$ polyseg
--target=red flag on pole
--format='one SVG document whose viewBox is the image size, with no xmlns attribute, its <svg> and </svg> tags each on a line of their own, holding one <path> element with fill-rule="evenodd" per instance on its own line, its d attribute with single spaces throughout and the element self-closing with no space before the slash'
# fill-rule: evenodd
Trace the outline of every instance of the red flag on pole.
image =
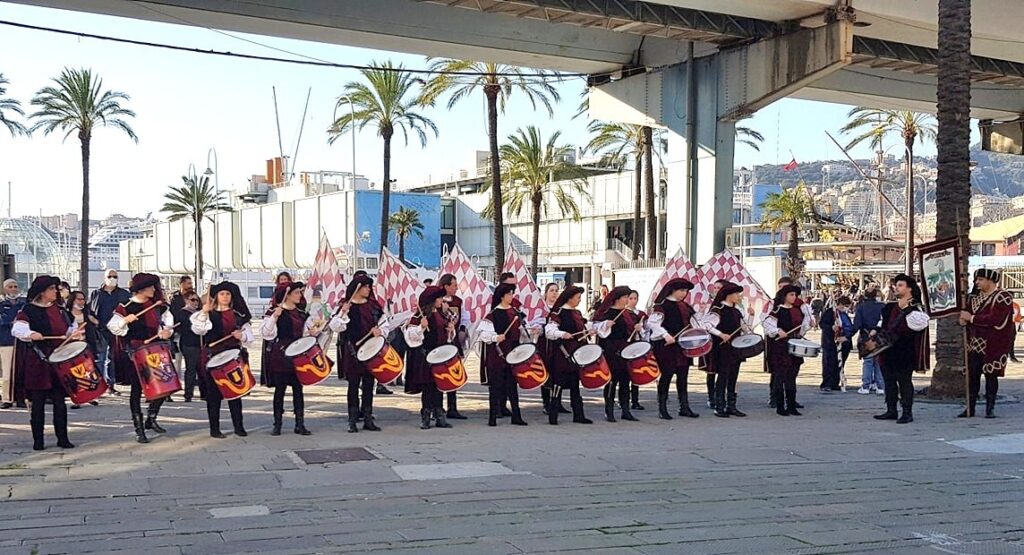
<svg viewBox="0 0 1024 555">
<path fill-rule="evenodd" d="M 783 167 L 784 172 L 785 171 L 790 171 L 795 169 L 799 166 L 794 156 L 790 162 Z"/>
</svg>

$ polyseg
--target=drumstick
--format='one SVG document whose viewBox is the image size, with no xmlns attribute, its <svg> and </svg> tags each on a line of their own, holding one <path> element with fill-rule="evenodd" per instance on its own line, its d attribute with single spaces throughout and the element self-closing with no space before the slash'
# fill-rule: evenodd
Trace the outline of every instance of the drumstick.
<svg viewBox="0 0 1024 555">
<path fill-rule="evenodd" d="M 159 332 L 155 335 L 148 339 L 144 341 L 144 345 L 147 345 L 153 341 L 157 339 L 162 331 L 164 330 L 161 330 L 161 332 Z M 177 327 L 179 324 L 177 323 L 167 329 L 172 329 Z"/>
<path fill-rule="evenodd" d="M 678 339 L 678 337 L 682 335 L 685 332 L 692 328 L 692 325 L 688 325 L 685 327 L 673 336 L 673 339 Z"/>
<path fill-rule="evenodd" d="M 140 317 L 147 312 L 155 308 L 164 304 L 164 301 L 160 300 L 155 302 L 150 306 L 143 310 L 135 314 L 136 318 Z"/>
<path fill-rule="evenodd" d="M 511 329 L 515 323 L 519 320 L 519 316 L 515 316 L 506 329 L 503 333 L 502 335 L 506 335 Z"/>
<path fill-rule="evenodd" d="M 798 330 L 802 327 L 802 324 L 797 326 L 792 329 L 785 332 L 787 336 L 792 333 Z M 784 338 L 780 337 L 776 337 L 775 340 L 786 339 L 788 339 L 788 337 Z"/>
<path fill-rule="evenodd" d="M 211 348 L 229 339 L 233 338 L 233 335 L 226 335 L 226 336 L 213 342 L 208 344 L 206 347 Z"/>
</svg>

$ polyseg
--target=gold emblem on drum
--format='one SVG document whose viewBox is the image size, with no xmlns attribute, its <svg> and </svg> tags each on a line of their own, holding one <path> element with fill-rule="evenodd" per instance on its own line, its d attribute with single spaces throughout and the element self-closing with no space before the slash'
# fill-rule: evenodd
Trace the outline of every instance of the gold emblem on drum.
<svg viewBox="0 0 1024 555">
<path fill-rule="evenodd" d="M 90 373 L 85 364 L 79 364 L 72 367 L 69 371 L 72 376 L 77 379 L 84 379 L 88 377 Z"/>
<path fill-rule="evenodd" d="M 214 379 L 219 386 L 223 386 L 237 395 L 242 395 L 248 392 L 254 385 L 253 381 L 250 378 L 250 373 L 247 371 L 248 367 L 237 368 L 226 374 L 225 379 Z"/>
<path fill-rule="evenodd" d="M 325 356 L 321 353 L 314 356 L 309 364 L 302 365 L 296 368 L 297 371 L 302 372 L 308 372 L 313 374 L 319 378 L 325 378 L 330 373 L 331 369 L 329 365 L 326 362 Z"/>
<path fill-rule="evenodd" d="M 146 364 L 151 368 L 155 369 L 160 368 L 163 364 L 163 357 L 161 353 L 151 353 L 146 355 Z"/>
<path fill-rule="evenodd" d="M 599 368 L 594 371 L 589 373 L 584 373 L 582 377 L 589 378 L 597 378 L 603 380 L 610 379 L 610 371 Z"/>
<path fill-rule="evenodd" d="M 446 368 L 446 372 L 439 375 L 438 377 L 450 383 L 455 386 L 461 386 L 467 379 L 464 366 L 460 361 L 456 359 Z"/>
<path fill-rule="evenodd" d="M 529 369 L 515 374 L 520 378 L 529 378 L 535 381 L 541 382 L 546 381 L 546 368 L 542 361 L 537 360 L 530 365 Z"/>
<path fill-rule="evenodd" d="M 390 348 L 385 350 L 382 362 L 370 371 L 373 373 L 379 373 L 400 370 L 402 367 L 402 361 L 395 350 Z"/>
</svg>

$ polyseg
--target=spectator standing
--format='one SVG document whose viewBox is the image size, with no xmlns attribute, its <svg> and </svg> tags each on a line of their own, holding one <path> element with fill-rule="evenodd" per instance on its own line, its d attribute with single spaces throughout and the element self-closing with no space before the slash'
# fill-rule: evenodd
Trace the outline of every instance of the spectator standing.
<svg viewBox="0 0 1024 555">
<path fill-rule="evenodd" d="M 865 289 L 863 301 L 856 308 L 853 326 L 854 331 L 860 333 L 860 339 L 866 341 L 871 331 L 878 330 L 884 305 L 878 299 L 879 289 L 872 287 Z M 862 394 L 869 394 L 873 392 L 884 396 L 884 384 L 879 364 L 876 357 L 862 359 L 862 384 L 857 393 Z"/>
<path fill-rule="evenodd" d="M 118 286 L 118 274 L 116 270 L 110 269 L 105 272 L 104 285 L 91 293 L 89 303 L 90 313 L 99 321 L 99 333 L 97 347 L 95 351 L 97 369 L 104 377 L 111 389 L 111 393 L 119 394 L 114 386 L 115 380 L 115 354 L 111 352 L 111 347 L 114 343 L 113 334 L 108 329 L 107 325 L 117 307 L 128 302 L 131 296 L 129 291 Z M 131 368 L 123 371 L 133 371 Z"/>
<path fill-rule="evenodd" d="M 26 303 L 25 297 L 21 296 L 19 287 L 16 280 L 8 279 L 3 282 L 3 295 L 0 299 L 0 403 L 0 408 L 9 409 L 16 403 L 19 408 L 27 408 L 23 392 L 16 392 L 13 367 L 15 346 L 12 330 L 13 323 L 17 314 Z"/>
<path fill-rule="evenodd" d="M 843 296 L 837 300 L 833 309 L 824 310 L 820 321 L 822 354 L 822 381 L 820 386 L 821 392 L 841 391 L 840 367 L 849 354 L 851 347 L 851 341 L 854 331 L 848 312 L 852 303 L 849 297 Z"/>
</svg>

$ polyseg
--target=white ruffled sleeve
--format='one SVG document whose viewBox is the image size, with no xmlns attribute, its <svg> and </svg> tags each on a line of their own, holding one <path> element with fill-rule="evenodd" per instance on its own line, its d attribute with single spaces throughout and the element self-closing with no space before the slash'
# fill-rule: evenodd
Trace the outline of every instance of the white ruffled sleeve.
<svg viewBox="0 0 1024 555">
<path fill-rule="evenodd" d="M 209 332 L 212 328 L 212 322 L 206 312 L 201 310 L 196 312 L 190 317 L 190 321 L 192 332 L 197 335 L 202 336 Z"/>
<path fill-rule="evenodd" d="M 919 310 L 915 310 L 907 315 L 906 321 L 909 328 L 914 331 L 920 331 L 925 329 L 928 327 L 930 320 L 929 316 L 925 313 Z"/>
</svg>

